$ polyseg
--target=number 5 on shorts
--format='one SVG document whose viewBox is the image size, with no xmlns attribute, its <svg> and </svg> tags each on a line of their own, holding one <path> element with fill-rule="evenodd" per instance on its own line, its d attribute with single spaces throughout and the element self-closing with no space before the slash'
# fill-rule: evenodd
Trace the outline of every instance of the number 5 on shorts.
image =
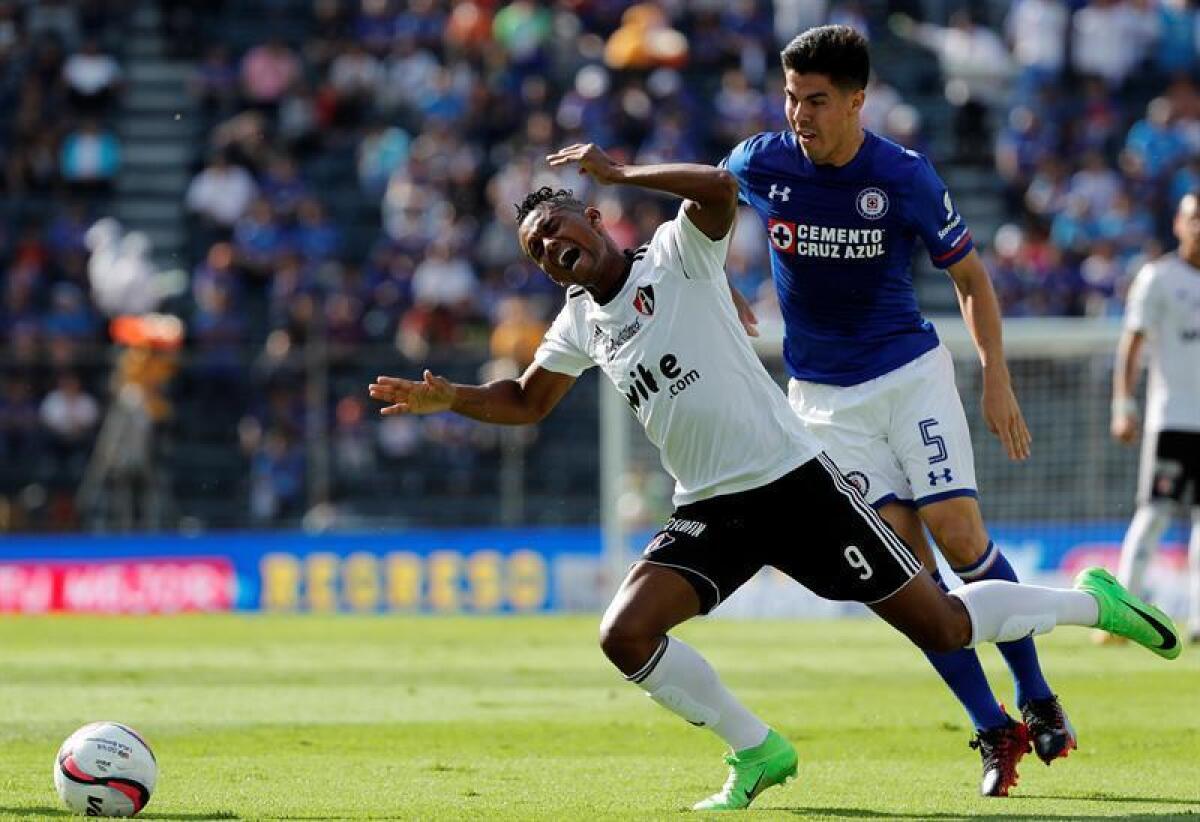
<svg viewBox="0 0 1200 822">
<path fill-rule="evenodd" d="M 844 555 L 848 564 L 853 568 L 860 571 L 859 579 L 866 580 L 873 576 L 873 570 L 858 547 L 853 545 L 849 545 L 844 550 Z"/>
</svg>

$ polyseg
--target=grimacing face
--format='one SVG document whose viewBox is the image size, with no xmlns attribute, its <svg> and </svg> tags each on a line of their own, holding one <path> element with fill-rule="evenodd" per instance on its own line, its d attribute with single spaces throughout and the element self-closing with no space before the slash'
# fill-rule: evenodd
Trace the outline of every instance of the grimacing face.
<svg viewBox="0 0 1200 822">
<path fill-rule="evenodd" d="M 859 118 L 865 94 L 860 88 L 852 91 L 841 89 L 826 75 L 813 73 L 798 73 L 790 69 L 784 72 L 785 86 L 785 114 L 789 124 L 807 157 L 814 163 L 827 163 L 848 140 L 853 140 L 859 128 Z"/>
<path fill-rule="evenodd" d="M 602 231 L 600 211 L 592 206 L 581 212 L 553 204 L 545 204 L 537 207 L 527 215 L 518 228 L 519 241 L 523 250 L 552 281 L 564 287 L 574 285 L 588 287 L 594 285 L 601 272 L 601 263 L 606 249 L 605 236 Z"/>
</svg>

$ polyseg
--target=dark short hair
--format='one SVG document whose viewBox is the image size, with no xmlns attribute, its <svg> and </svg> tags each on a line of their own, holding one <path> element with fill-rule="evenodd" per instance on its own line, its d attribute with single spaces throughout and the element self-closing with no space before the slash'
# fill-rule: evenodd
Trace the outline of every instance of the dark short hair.
<svg viewBox="0 0 1200 822">
<path fill-rule="evenodd" d="M 528 194 L 520 204 L 513 204 L 517 212 L 517 224 L 520 225 L 530 213 L 543 204 L 548 203 L 582 213 L 585 207 L 583 203 L 576 199 L 572 190 L 564 189 L 555 190 L 546 185 L 536 191 Z"/>
<path fill-rule="evenodd" d="M 870 59 L 867 41 L 859 32 L 846 25 L 827 25 L 809 29 L 796 37 L 780 52 L 783 68 L 801 74 L 820 74 L 829 77 L 833 84 L 844 90 L 855 90 L 864 89 L 868 83 L 870 71 Z"/>
</svg>

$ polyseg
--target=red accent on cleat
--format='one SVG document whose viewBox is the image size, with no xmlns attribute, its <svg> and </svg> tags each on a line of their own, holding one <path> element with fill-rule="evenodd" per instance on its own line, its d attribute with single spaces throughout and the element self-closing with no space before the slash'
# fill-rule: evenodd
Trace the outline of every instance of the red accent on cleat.
<svg viewBox="0 0 1200 822">
<path fill-rule="evenodd" d="M 1033 749 L 1026 725 L 1009 720 L 1008 725 L 979 732 L 970 745 L 980 751 L 983 764 L 983 773 L 980 785 L 980 793 L 985 796 L 1007 797 L 1011 788 L 1017 785 L 1019 777 L 1016 767 L 1021 758 Z"/>
</svg>

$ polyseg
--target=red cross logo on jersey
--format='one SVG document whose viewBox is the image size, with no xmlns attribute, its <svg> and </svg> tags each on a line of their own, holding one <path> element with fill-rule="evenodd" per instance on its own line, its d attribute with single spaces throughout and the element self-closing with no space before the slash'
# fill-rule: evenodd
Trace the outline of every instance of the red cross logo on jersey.
<svg viewBox="0 0 1200 822">
<path fill-rule="evenodd" d="M 633 305 L 638 312 L 646 316 L 652 316 L 655 304 L 653 286 L 645 286 L 636 288 L 635 295 L 633 301 Z"/>
<path fill-rule="evenodd" d="M 796 223 L 770 218 L 768 222 L 767 229 L 772 245 L 780 251 L 789 252 L 794 250 L 796 238 Z"/>
</svg>

